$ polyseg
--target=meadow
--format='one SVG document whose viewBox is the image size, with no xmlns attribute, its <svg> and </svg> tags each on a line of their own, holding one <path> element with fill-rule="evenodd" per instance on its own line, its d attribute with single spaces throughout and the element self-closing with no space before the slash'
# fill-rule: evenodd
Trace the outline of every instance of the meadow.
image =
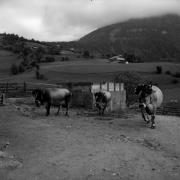
<svg viewBox="0 0 180 180">
<path fill-rule="evenodd" d="M 128 71 L 138 73 L 145 83 L 145 81 L 151 81 L 156 84 L 162 89 L 165 94 L 165 100 L 168 102 L 172 100 L 176 100 L 180 101 L 180 79 L 172 76 L 172 74 L 175 74 L 176 72 L 180 72 L 180 63 L 170 63 L 166 62 L 162 63 L 156 62 L 158 63 L 145 63 L 121 64 L 117 62 L 110 62 L 106 59 L 88 59 L 90 60 L 85 59 L 64 61 L 60 61 L 60 56 L 56 56 L 56 61 L 51 63 L 42 63 L 40 66 L 40 73 L 44 75 L 45 79 L 40 80 L 35 78 L 35 69 L 29 70 L 24 73 L 16 75 L 10 75 L 9 70 L 10 65 L 15 62 L 16 63 L 20 60 L 13 54 L 1 50 L 0 55 L 0 60 L 1 64 L 0 71 L 0 81 L 7 82 L 21 82 L 46 83 L 55 84 L 63 82 L 102 82 L 113 81 L 115 77 L 116 77 L 122 72 Z M 157 75 L 156 71 L 156 67 L 161 65 L 162 69 L 162 73 Z M 168 70 L 171 74 L 167 74 Z"/>
</svg>

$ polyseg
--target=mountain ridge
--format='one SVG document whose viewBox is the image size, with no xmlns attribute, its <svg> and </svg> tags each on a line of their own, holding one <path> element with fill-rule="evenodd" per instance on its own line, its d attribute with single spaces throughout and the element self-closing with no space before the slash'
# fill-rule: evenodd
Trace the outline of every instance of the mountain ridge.
<svg viewBox="0 0 180 180">
<path fill-rule="evenodd" d="M 146 18 L 131 19 L 127 21 L 122 22 L 106 26 L 98 29 L 88 34 L 81 38 L 77 43 L 80 46 L 85 48 L 91 51 L 99 52 L 105 54 L 111 53 L 115 54 L 122 53 L 131 53 L 141 57 L 145 61 L 180 61 L 180 16 L 173 14 L 169 14 L 171 15 L 157 16 Z"/>
</svg>

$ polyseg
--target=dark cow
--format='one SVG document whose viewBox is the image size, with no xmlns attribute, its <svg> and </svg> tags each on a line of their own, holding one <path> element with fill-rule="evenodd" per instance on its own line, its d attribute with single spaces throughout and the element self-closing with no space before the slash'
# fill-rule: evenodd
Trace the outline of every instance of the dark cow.
<svg viewBox="0 0 180 180">
<path fill-rule="evenodd" d="M 138 85 L 135 91 L 135 94 L 137 94 L 139 98 L 139 107 L 141 110 L 142 116 L 144 120 L 148 123 L 150 122 L 148 115 L 152 116 L 151 117 L 151 128 L 155 128 L 155 116 L 157 108 L 160 107 L 163 101 L 163 96 L 162 92 L 158 87 L 151 84 L 141 84 L 143 85 Z M 147 117 L 146 115 L 147 112 Z"/>
<path fill-rule="evenodd" d="M 34 89 L 32 93 L 35 98 L 35 102 L 36 106 L 44 105 L 45 103 L 46 107 L 46 111 L 47 109 L 46 115 L 48 116 L 50 113 L 50 107 L 52 106 L 56 106 L 58 107 L 57 116 L 59 113 L 60 107 L 63 106 L 66 108 L 66 115 L 68 115 L 69 103 L 70 103 L 71 95 L 72 95 L 70 91 L 68 89 L 58 88 L 46 88 L 42 89 Z"/>
<path fill-rule="evenodd" d="M 103 115 L 104 113 L 104 111 L 106 108 L 111 99 L 111 93 L 107 91 L 101 91 L 94 93 L 95 101 L 96 101 L 95 104 L 96 108 L 97 107 L 99 114 L 99 115 Z"/>
</svg>

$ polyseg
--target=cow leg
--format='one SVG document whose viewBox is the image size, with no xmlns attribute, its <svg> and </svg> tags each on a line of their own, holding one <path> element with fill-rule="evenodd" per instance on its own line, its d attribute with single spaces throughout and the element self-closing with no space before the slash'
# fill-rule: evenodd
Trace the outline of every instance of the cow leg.
<svg viewBox="0 0 180 180">
<path fill-rule="evenodd" d="M 58 106 L 58 110 L 56 114 L 57 115 L 58 115 L 60 110 L 60 105 Z"/>
<path fill-rule="evenodd" d="M 100 103 L 98 108 L 99 114 L 100 117 L 102 113 L 102 107 Z"/>
<path fill-rule="evenodd" d="M 97 101 L 95 105 L 98 112 L 98 115 L 100 115 L 100 110 L 99 101 L 97 104 Z"/>
<path fill-rule="evenodd" d="M 151 116 L 151 128 L 154 129 L 155 129 L 155 116 L 157 108 L 155 107 L 154 106 L 152 112 L 153 112 Z"/>
<path fill-rule="evenodd" d="M 96 103 L 96 107 L 98 112 L 99 117 L 101 114 L 101 108 L 99 103 Z"/>
<path fill-rule="evenodd" d="M 65 97 L 65 101 L 66 113 L 66 114 L 64 115 L 69 116 L 68 112 L 70 103 L 71 95 L 69 95 Z"/>
<path fill-rule="evenodd" d="M 46 115 L 47 117 L 50 113 L 50 105 L 51 107 L 50 103 L 47 103 L 46 106 Z"/>
<path fill-rule="evenodd" d="M 64 115 L 69 116 L 68 112 L 69 108 L 69 104 L 70 103 L 66 102 L 66 114 Z"/>
<path fill-rule="evenodd" d="M 104 105 L 101 99 L 100 104 L 100 115 L 103 116 L 104 110 Z"/>
<path fill-rule="evenodd" d="M 155 117 L 154 113 L 151 117 L 151 128 L 154 129 L 155 129 Z"/>
<path fill-rule="evenodd" d="M 101 115 L 101 108 L 98 109 L 98 114 Z"/>
<path fill-rule="evenodd" d="M 103 111 L 102 106 L 100 110 L 100 115 L 103 116 Z"/>
<path fill-rule="evenodd" d="M 141 108 L 141 113 L 142 117 L 147 124 L 151 121 L 150 120 L 146 118 L 145 113 L 145 109 L 143 108 Z"/>
<path fill-rule="evenodd" d="M 107 106 L 107 103 L 105 103 L 102 108 L 102 115 L 104 115 L 104 112 Z"/>
<path fill-rule="evenodd" d="M 68 105 L 67 104 L 66 110 L 66 114 L 64 115 L 69 116 L 68 111 L 69 107 L 68 109 Z"/>
</svg>

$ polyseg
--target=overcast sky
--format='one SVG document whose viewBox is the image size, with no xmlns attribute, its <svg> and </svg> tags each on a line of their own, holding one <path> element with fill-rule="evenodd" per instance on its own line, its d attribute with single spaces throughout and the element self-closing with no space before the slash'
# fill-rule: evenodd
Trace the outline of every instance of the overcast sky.
<svg viewBox="0 0 180 180">
<path fill-rule="evenodd" d="M 67 41 L 74 40 L 78 39 L 84 35 L 100 27 L 114 23 L 119 22 L 126 20 L 130 18 L 143 17 L 166 14 L 167 13 L 173 13 L 180 14 L 180 0 L 0 0 L 0 33 L 6 32 L 18 34 L 27 38 L 33 38 L 37 40 L 54 41 Z"/>
</svg>

